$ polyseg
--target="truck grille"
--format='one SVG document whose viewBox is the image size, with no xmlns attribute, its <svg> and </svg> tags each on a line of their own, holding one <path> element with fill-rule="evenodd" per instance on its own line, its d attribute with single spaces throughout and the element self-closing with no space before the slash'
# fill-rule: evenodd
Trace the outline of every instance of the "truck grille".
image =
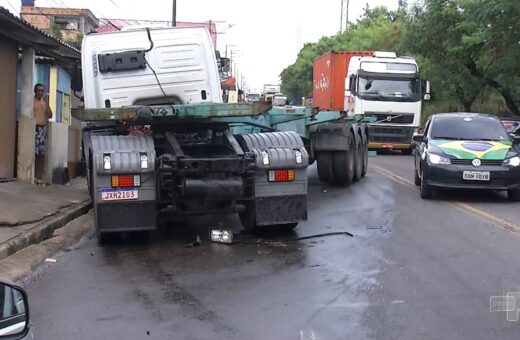
<svg viewBox="0 0 520 340">
<path fill-rule="evenodd" d="M 481 161 L 481 165 L 484 166 L 501 166 L 503 162 L 502 160 L 486 160 L 482 159 Z M 451 160 L 451 164 L 456 165 L 467 165 L 472 166 L 472 160 L 452 159 Z"/>
<path fill-rule="evenodd" d="M 412 136 L 415 129 L 408 127 L 380 127 L 376 125 L 369 125 L 369 141 L 379 143 L 402 143 L 406 144 L 411 142 Z"/>
<path fill-rule="evenodd" d="M 377 112 L 365 112 L 365 117 L 375 117 L 377 124 L 412 124 L 414 119 L 414 115 L 412 114 L 391 113 Z"/>
</svg>

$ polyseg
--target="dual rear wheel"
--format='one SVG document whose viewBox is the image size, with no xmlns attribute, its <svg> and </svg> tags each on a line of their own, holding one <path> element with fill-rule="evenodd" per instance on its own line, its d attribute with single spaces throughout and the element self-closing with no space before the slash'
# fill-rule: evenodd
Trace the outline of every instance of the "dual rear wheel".
<svg viewBox="0 0 520 340">
<path fill-rule="evenodd" d="M 334 183 L 340 185 L 348 185 L 354 181 L 358 181 L 367 174 L 368 162 L 368 146 L 366 142 L 360 141 L 357 144 L 351 131 L 348 139 L 349 143 L 347 150 L 333 151 L 320 151 L 316 153 L 318 174 L 320 181 Z"/>
</svg>

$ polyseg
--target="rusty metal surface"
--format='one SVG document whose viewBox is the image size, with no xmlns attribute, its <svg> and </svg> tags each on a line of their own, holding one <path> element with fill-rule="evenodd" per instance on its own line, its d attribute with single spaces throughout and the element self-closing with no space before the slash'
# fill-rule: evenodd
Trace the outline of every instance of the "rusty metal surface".
<svg viewBox="0 0 520 340">
<path fill-rule="evenodd" d="M 99 121 L 116 120 L 120 121 L 135 120 L 150 120 L 163 117 L 179 119 L 202 119 L 222 117 L 240 117 L 257 116 L 266 113 L 271 107 L 270 103 L 264 102 L 255 102 L 253 103 L 215 104 L 179 105 L 149 106 L 113 108 L 86 109 L 78 118 L 83 121 Z"/>
</svg>

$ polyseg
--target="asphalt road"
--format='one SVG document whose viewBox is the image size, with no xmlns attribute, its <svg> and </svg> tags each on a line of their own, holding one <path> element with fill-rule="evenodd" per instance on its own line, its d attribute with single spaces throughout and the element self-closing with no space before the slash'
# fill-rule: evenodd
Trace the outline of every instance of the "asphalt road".
<svg viewBox="0 0 520 340">
<path fill-rule="evenodd" d="M 420 200 L 418 190 L 413 184 L 413 162 L 411 156 L 385 155 L 370 159 L 370 171 L 365 179 L 348 188 L 335 188 L 319 183 L 314 165 L 309 170 L 309 220 L 301 224 L 294 233 L 282 235 L 261 234 L 262 244 L 254 236 L 240 236 L 240 243 L 231 246 L 212 244 L 207 241 L 207 228 L 218 223 L 240 228 L 236 217 L 197 219 L 189 222 L 196 227 L 203 241 L 200 247 L 185 248 L 182 235 L 164 232 L 155 233 L 147 242 L 132 237 L 100 249 L 93 238 L 83 242 L 72 249 L 56 256 L 57 262 L 44 265 L 24 282 L 30 298 L 32 330 L 35 339 L 383 339 L 520 339 L 520 322 L 508 321 L 504 312 L 490 312 L 490 297 L 520 291 L 520 203 L 508 203 L 503 194 L 464 192 L 443 192 L 432 201 Z M 334 236 L 297 241 L 296 237 L 346 230 L 355 236 Z"/>
</svg>

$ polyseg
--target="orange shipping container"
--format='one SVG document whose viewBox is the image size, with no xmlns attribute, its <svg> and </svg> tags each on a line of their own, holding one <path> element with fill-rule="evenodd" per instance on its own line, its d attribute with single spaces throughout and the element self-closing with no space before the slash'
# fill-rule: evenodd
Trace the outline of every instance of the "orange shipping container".
<svg viewBox="0 0 520 340">
<path fill-rule="evenodd" d="M 344 111 L 345 87 L 345 79 L 347 75 L 348 66 L 352 56 L 373 56 L 375 52 L 369 51 L 346 51 L 344 52 L 330 52 L 317 58 L 314 62 L 313 67 L 313 106 L 322 110 L 339 111 Z"/>
</svg>

